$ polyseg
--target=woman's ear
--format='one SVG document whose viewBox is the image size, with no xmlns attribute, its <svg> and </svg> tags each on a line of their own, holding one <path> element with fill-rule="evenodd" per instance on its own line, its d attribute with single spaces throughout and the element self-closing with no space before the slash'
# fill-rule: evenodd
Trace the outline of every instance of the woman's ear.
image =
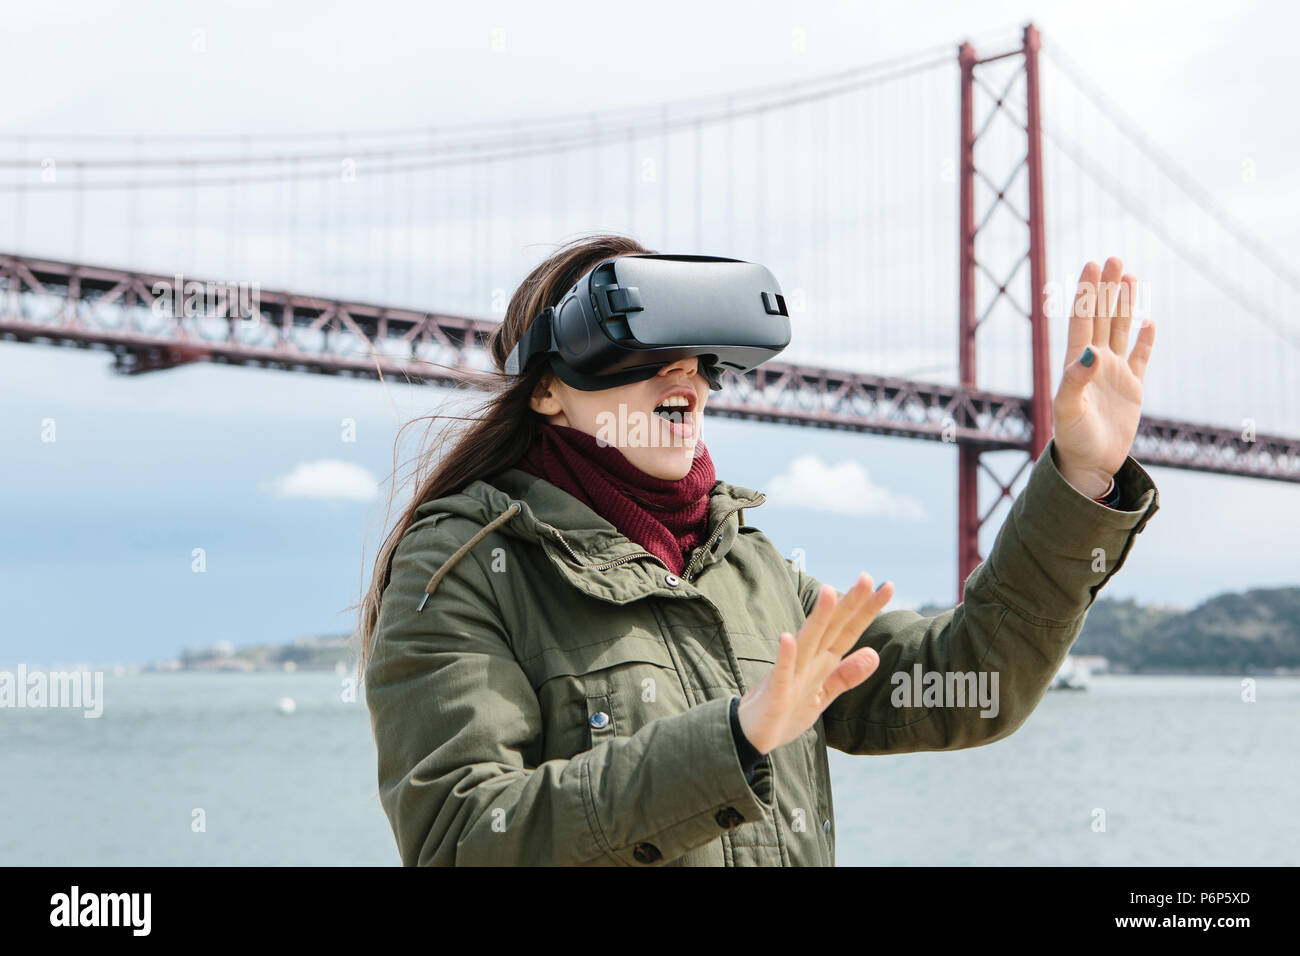
<svg viewBox="0 0 1300 956">
<path fill-rule="evenodd" d="M 547 372 L 540 378 L 530 398 L 530 406 L 535 412 L 548 418 L 562 411 L 562 405 L 556 393 L 557 386 L 554 374 Z"/>
</svg>

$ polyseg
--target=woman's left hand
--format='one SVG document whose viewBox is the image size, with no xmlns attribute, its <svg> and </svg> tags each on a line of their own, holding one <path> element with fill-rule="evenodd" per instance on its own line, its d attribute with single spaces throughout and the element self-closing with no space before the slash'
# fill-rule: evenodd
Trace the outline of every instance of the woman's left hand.
<svg viewBox="0 0 1300 956">
<path fill-rule="evenodd" d="M 1091 261 L 1083 269 L 1071 314 L 1063 378 L 1052 405 L 1053 423 L 1058 469 L 1067 482 L 1091 499 L 1102 495 L 1127 458 L 1139 425 L 1143 392 L 1142 385 L 1155 337 L 1154 323 L 1149 319 L 1141 326 L 1131 354 L 1125 359 L 1133 316 L 1137 283 L 1136 277 L 1123 273 L 1122 260 L 1111 256 L 1103 269 Z"/>
</svg>

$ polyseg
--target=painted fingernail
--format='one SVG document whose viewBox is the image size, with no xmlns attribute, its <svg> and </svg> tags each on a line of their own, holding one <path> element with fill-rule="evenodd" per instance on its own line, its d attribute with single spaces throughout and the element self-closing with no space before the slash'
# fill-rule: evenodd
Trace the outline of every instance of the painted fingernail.
<svg viewBox="0 0 1300 956">
<path fill-rule="evenodd" d="M 1080 359 L 1082 365 L 1089 368 L 1093 363 L 1095 359 L 1095 354 L 1090 347 L 1086 347 Z"/>
</svg>

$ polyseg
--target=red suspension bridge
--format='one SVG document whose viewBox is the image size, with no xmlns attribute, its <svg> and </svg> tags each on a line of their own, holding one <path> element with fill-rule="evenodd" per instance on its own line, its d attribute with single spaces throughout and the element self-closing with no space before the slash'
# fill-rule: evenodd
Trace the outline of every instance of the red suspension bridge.
<svg viewBox="0 0 1300 956">
<path fill-rule="evenodd" d="M 0 340 L 106 350 L 120 373 L 133 376 L 197 362 L 437 384 L 454 381 L 441 366 L 488 368 L 482 345 L 528 262 L 527 247 L 573 231 L 624 231 L 660 251 L 713 253 L 762 261 L 783 279 L 795 337 L 782 359 L 726 381 L 709 412 L 725 417 L 954 443 L 958 451 L 958 590 L 980 559 L 980 536 L 1050 438 L 1050 404 L 1063 353 L 1065 316 L 1082 262 L 1117 253 L 1146 286 L 1160 323 L 1161 357 L 1147 377 L 1146 409 L 1131 452 L 1144 464 L 1300 483 L 1300 413 L 1295 374 L 1299 277 L 1235 222 L 1031 26 L 986 56 L 972 43 L 779 86 L 634 109 L 429 129 L 270 136 L 0 137 L 11 149 L 0 190 L 12 200 L 12 248 L 66 251 L 0 254 Z M 114 260 L 171 264 L 167 272 L 85 264 Z M 1003 452 L 1018 462 L 1002 477 L 992 465 Z M 1224 327 L 1231 328 L 1232 354 L 1222 353 Z"/>
</svg>

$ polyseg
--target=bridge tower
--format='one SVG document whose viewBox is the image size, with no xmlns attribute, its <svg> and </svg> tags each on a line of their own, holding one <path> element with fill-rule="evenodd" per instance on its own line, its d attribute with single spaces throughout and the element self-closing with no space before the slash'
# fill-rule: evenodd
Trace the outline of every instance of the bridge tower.
<svg viewBox="0 0 1300 956">
<path fill-rule="evenodd" d="M 960 82 L 959 347 L 960 385 L 976 388 L 976 333 L 1001 298 L 1017 302 L 1007 291 L 1027 264 L 1030 290 L 1028 307 L 1015 306 L 1031 323 L 1032 393 L 1029 400 L 1030 452 L 1010 480 L 1003 482 L 980 458 L 992 449 L 967 440 L 958 444 L 958 564 L 957 601 L 962 600 L 966 578 L 982 560 L 979 550 L 979 532 L 1003 498 L 1012 498 L 1011 490 L 1020 474 L 1038 458 L 1051 436 L 1051 379 L 1049 365 L 1049 332 L 1044 301 L 1046 272 L 1038 60 L 1040 34 L 1032 23 L 1025 27 L 1020 48 L 981 59 L 969 41 L 959 47 Z M 1025 151 L 1019 162 L 995 180 L 996 171 L 977 167 L 974 148 L 1001 111 L 1025 134 Z M 981 256 L 978 240 L 998 204 L 1005 204 L 1017 221 L 1025 223 L 1025 253 L 1008 263 L 995 263 Z M 1023 60 L 1000 93 L 982 80 L 979 66 L 1012 57 Z M 1000 492 L 984 512 L 980 511 L 978 478 L 981 467 L 998 485 Z M 1027 180 L 1027 211 L 1020 212 L 1007 196 L 1023 170 Z M 983 180 L 995 196 L 978 221 L 976 219 L 976 179 Z M 982 90 L 993 102 L 977 131 L 975 125 L 976 90 Z M 1023 77 L 1025 116 L 1018 116 L 1007 98 Z M 995 289 L 985 302 L 977 302 L 976 277 L 982 271 L 991 281 Z"/>
</svg>

